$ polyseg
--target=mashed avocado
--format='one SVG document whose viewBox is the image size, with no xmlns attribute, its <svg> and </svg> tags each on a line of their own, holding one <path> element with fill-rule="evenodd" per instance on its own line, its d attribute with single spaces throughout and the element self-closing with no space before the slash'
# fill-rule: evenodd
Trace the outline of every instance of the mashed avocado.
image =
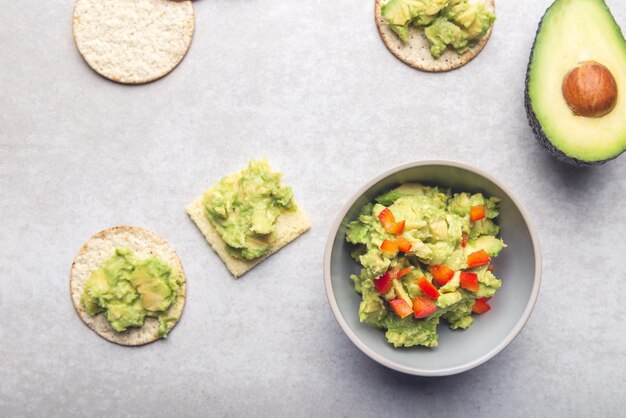
<svg viewBox="0 0 626 418">
<path fill-rule="evenodd" d="M 250 161 L 246 169 L 223 178 L 218 184 L 206 192 L 203 199 L 203 203 L 207 217 L 227 245 L 227 249 L 231 255 L 246 260 L 252 260 L 265 255 L 269 252 L 269 245 L 267 241 L 274 229 L 277 218 L 285 211 L 293 211 L 297 209 L 293 199 L 292 189 L 281 184 L 282 174 L 273 171 L 266 160 Z"/>
<path fill-rule="evenodd" d="M 472 42 L 480 39 L 485 35 L 495 20 L 495 15 L 486 9 L 484 3 L 471 3 L 467 0 L 390 0 L 381 7 L 381 14 L 391 29 L 405 42 L 409 42 L 409 29 L 411 25 L 424 29 L 424 33 L 429 42 L 432 56 L 438 59 L 448 46 L 452 48 L 459 54 L 463 54 L 468 50 Z"/>
<path fill-rule="evenodd" d="M 346 240 L 355 245 L 352 257 L 363 266 L 360 275 L 351 275 L 356 292 L 363 296 L 359 311 L 360 321 L 385 330 L 388 341 L 398 347 L 420 345 L 432 347 L 437 345 L 437 326 L 443 317 L 452 329 L 465 329 L 473 323 L 472 309 L 476 299 L 492 297 L 501 284 L 491 271 L 487 262 L 477 266 L 469 266 L 469 255 L 478 252 L 495 258 L 506 245 L 496 237 L 500 229 L 493 221 L 498 215 L 498 198 L 486 198 L 482 194 L 456 193 L 409 182 L 380 196 L 375 201 L 363 207 L 357 219 L 348 224 Z M 436 297 L 427 300 L 433 311 L 420 318 L 413 302 L 429 295 L 422 286 L 435 288 Z M 398 223 L 402 220 L 402 226 L 391 233 L 383 221 L 384 212 L 390 212 Z M 391 306 L 390 301 L 404 300 L 412 315 L 405 314 L 403 319 Z M 405 241 L 411 244 L 409 250 L 384 251 L 385 243 Z M 385 276 L 402 269 L 411 272 L 395 279 L 382 291 Z M 451 274 L 443 282 L 437 269 L 442 266 Z M 480 209 L 479 216 L 473 211 Z"/>
<path fill-rule="evenodd" d="M 170 317 L 167 312 L 177 298 L 184 279 L 181 274 L 172 270 L 170 266 L 156 256 L 143 260 L 138 260 L 129 249 L 117 248 L 114 255 L 105 261 L 94 271 L 86 282 L 80 300 L 88 314 L 92 316 L 102 313 L 115 331 L 121 332 L 126 330 L 130 327 L 141 327 L 144 323 L 145 317 L 154 317 L 159 319 L 160 324 L 158 332 L 160 337 L 166 337 L 176 320 Z"/>
</svg>

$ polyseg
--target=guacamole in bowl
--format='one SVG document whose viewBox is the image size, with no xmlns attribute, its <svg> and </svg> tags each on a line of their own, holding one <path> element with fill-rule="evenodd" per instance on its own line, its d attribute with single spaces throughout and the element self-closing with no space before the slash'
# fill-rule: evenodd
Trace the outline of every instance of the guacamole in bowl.
<svg viewBox="0 0 626 418">
<path fill-rule="evenodd" d="M 395 347 L 409 347 L 417 345 L 432 347 L 439 345 L 437 329 L 441 319 L 445 320 L 451 329 L 467 329 L 474 321 L 474 315 L 484 313 L 490 309 L 488 301 L 502 285 L 493 273 L 491 262 L 506 245 L 498 237 L 499 227 L 494 221 L 498 215 L 498 197 L 486 197 L 481 193 L 453 193 L 449 190 L 426 186 L 418 183 L 406 183 L 377 197 L 374 202 L 365 205 L 356 219 L 347 225 L 346 240 L 355 246 L 352 256 L 362 267 L 361 273 L 350 275 L 356 292 L 363 296 L 358 310 L 360 321 L 386 331 L 385 336 Z"/>
<path fill-rule="evenodd" d="M 326 294 L 333 314 L 348 338 L 365 354 L 382 365 L 404 373 L 425 376 L 440 376 L 460 373 L 482 364 L 496 355 L 512 342 L 529 318 L 538 296 L 541 274 L 541 255 L 538 240 L 525 210 L 508 189 L 490 175 L 472 167 L 458 162 L 435 160 L 409 163 L 384 172 L 360 188 L 347 202 L 331 227 L 324 257 L 324 277 Z M 479 199 L 480 195 L 484 203 L 484 229 L 471 219 L 472 203 L 469 218 L 464 215 L 453 216 L 461 199 Z M 432 224 L 414 208 L 426 206 L 427 202 L 435 206 L 431 218 L 444 217 L 448 231 L 439 230 L 436 221 Z M 418 187 L 426 195 L 420 203 L 401 201 L 399 196 Z M 485 306 L 477 306 L 475 313 L 469 313 L 477 300 L 484 300 L 488 295 L 489 313 Z M 477 277 L 464 278 L 465 287 L 460 285 L 462 272 L 475 273 Z M 385 275 L 392 287 L 387 291 L 385 280 L 379 281 Z M 467 235 L 466 248 L 462 247 L 464 231 Z M 442 265 L 453 271 L 452 278 L 448 280 L 449 273 Z M 419 225 L 420 219 L 427 223 L 429 238 L 425 225 Z M 488 277 L 489 265 L 494 266 Z"/>
</svg>

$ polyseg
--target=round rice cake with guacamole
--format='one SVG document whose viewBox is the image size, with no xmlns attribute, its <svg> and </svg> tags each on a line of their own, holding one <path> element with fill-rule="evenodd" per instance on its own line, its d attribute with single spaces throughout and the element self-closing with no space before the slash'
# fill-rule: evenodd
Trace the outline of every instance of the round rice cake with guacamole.
<svg viewBox="0 0 626 418">
<path fill-rule="evenodd" d="M 182 265 L 173 248 L 161 237 L 145 229 L 129 226 L 121 226 L 104 230 L 91 237 L 81 248 L 71 266 L 70 281 L 70 293 L 76 311 L 85 324 L 103 338 L 120 345 L 133 346 L 143 345 L 166 337 L 179 320 L 184 307 L 186 295 L 186 283 Z"/>
<path fill-rule="evenodd" d="M 73 36 L 79 51 L 90 67 L 103 76 L 114 81 L 127 84 L 137 84 L 149 82 L 160 78 L 171 72 L 182 60 L 190 46 L 194 30 L 194 13 L 191 1 L 153 0 L 76 0 L 73 18 Z"/>
<path fill-rule="evenodd" d="M 391 53 L 408 65 L 419 70 L 429 72 L 443 72 L 460 68 L 476 57 L 482 50 L 489 40 L 493 30 L 493 23 L 495 19 L 495 0 L 375 0 L 375 21 L 382 40 Z"/>
</svg>

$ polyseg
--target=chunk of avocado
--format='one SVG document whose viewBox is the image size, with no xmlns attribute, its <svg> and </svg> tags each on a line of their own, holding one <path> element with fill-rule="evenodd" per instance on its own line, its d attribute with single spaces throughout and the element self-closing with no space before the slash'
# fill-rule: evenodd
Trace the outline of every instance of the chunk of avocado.
<svg viewBox="0 0 626 418">
<path fill-rule="evenodd" d="M 416 6 L 415 1 L 411 0 L 390 0 L 381 6 L 381 14 L 389 26 L 404 42 L 408 42 L 409 36 L 408 25 L 414 15 L 414 10 Z"/>
<path fill-rule="evenodd" d="M 253 236 L 249 236 L 246 240 L 246 248 L 240 250 L 229 248 L 229 251 L 234 250 L 234 255 L 239 255 L 246 260 L 250 260 L 258 258 L 263 256 L 267 254 L 270 249 L 268 244 L 265 240 L 260 238 L 256 238 Z"/>
<path fill-rule="evenodd" d="M 400 279 L 401 284 L 407 289 L 407 292 L 411 300 L 417 296 L 422 295 L 422 292 L 418 284 L 417 278 L 424 276 L 424 274 L 419 267 L 415 267 L 411 273 L 407 275 Z"/>
<path fill-rule="evenodd" d="M 603 0 L 556 0 L 547 10 L 540 23 L 530 57 L 526 79 L 525 102 L 528 119 L 537 140 L 551 152 L 557 159 L 576 166 L 587 166 L 601 164 L 617 157 L 626 150 L 626 59 L 626 42 L 620 28 Z M 601 64 L 614 78 L 615 83 L 611 85 L 610 76 L 604 76 L 600 71 L 591 71 L 583 83 L 593 86 L 583 94 L 578 95 L 574 98 L 564 93 L 570 82 L 571 71 L 579 66 L 591 61 Z M 613 97 L 616 103 L 607 103 L 607 114 L 575 114 L 577 106 L 594 104 L 605 97 Z"/>
<path fill-rule="evenodd" d="M 171 298 L 172 292 L 165 279 L 161 276 L 151 274 L 146 266 L 138 266 L 131 275 L 131 283 L 136 288 L 140 298 L 141 304 L 145 310 L 153 312 L 164 311 L 171 305 Z"/>
<path fill-rule="evenodd" d="M 145 317 L 145 313 L 138 299 L 137 301 L 130 305 L 122 303 L 113 303 L 108 305 L 104 315 L 114 330 L 120 332 L 124 331 L 130 327 L 139 327 L 143 325 Z"/>
<path fill-rule="evenodd" d="M 431 24 L 436 18 L 438 13 L 447 5 L 448 0 L 389 0 L 381 6 L 381 14 L 391 29 L 405 42 L 409 42 L 409 24 L 411 23 L 417 26 L 423 26 Z"/>
<path fill-rule="evenodd" d="M 360 321 L 370 324 L 375 325 L 379 324 L 387 315 L 387 311 L 385 307 L 382 299 L 373 294 L 369 294 L 368 296 L 361 301 L 359 309 L 359 317 Z"/>
<path fill-rule="evenodd" d="M 437 299 L 436 303 L 438 307 L 444 309 L 454 305 L 462 300 L 462 294 L 458 291 L 449 293 L 443 294 Z"/>
<path fill-rule="evenodd" d="M 84 307 L 86 311 L 89 315 L 94 316 L 104 310 L 97 304 L 97 300 L 89 295 L 87 292 L 83 292 L 80 297 L 80 300 Z"/>
<path fill-rule="evenodd" d="M 506 247 L 506 246 L 502 240 L 490 235 L 483 235 L 472 241 L 468 242 L 466 250 L 467 253 L 483 250 L 492 257 L 498 256 L 502 249 Z"/>
<path fill-rule="evenodd" d="M 87 281 L 85 287 L 88 291 L 86 298 L 96 299 L 101 296 L 109 292 L 111 287 L 108 282 L 107 276 L 102 268 L 97 270 L 93 271 L 91 275 Z"/>
<path fill-rule="evenodd" d="M 390 0 L 381 6 L 381 13 L 387 23 L 396 26 L 402 26 L 408 23 L 413 17 L 413 11 L 417 2 L 409 0 Z"/>
<path fill-rule="evenodd" d="M 401 282 L 398 280 L 393 280 L 392 284 L 396 294 L 396 296 L 406 302 L 409 306 L 410 306 L 414 305 L 412 301 Z"/>
<path fill-rule="evenodd" d="M 439 17 L 432 25 L 425 28 L 424 32 L 430 44 L 430 50 L 433 57 L 439 58 L 446 49 L 449 44 L 460 54 L 464 53 L 469 48 L 468 35 L 458 26 L 444 18 Z"/>
<path fill-rule="evenodd" d="M 485 218 L 480 220 L 473 223 L 470 229 L 470 239 L 474 239 L 482 235 L 491 235 L 495 236 L 499 233 L 500 229 L 498 225 L 494 223 L 491 219 Z"/>
</svg>

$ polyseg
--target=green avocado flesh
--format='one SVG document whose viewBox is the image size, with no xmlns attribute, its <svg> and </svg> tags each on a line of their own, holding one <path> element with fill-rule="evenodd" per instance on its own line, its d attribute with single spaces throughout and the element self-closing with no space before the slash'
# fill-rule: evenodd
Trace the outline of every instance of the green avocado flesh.
<svg viewBox="0 0 626 418">
<path fill-rule="evenodd" d="M 424 29 L 424 34 L 429 41 L 431 54 L 435 58 L 439 58 L 444 51 L 449 47 L 453 49 L 459 54 L 463 54 L 471 47 L 473 42 L 483 37 L 487 32 L 495 20 L 495 15 L 486 9 L 484 3 L 471 3 L 467 0 L 389 0 L 381 6 L 381 14 L 388 26 L 405 42 L 409 42 L 409 26 Z"/>
<path fill-rule="evenodd" d="M 432 347 L 438 344 L 437 327 L 441 318 L 445 319 L 451 329 L 465 329 L 473 323 L 472 308 L 476 298 L 492 297 L 502 284 L 488 269 L 488 264 L 470 269 L 467 263 L 467 255 L 484 249 L 493 259 L 507 246 L 498 238 L 499 226 L 493 221 L 499 216 L 498 205 L 499 199 L 495 197 L 487 198 L 481 194 L 456 193 L 415 183 L 407 183 L 376 198 L 376 202 L 363 207 L 357 219 L 348 224 L 346 240 L 355 246 L 351 256 L 363 266 L 360 275 L 351 275 L 356 292 L 362 296 L 359 311 L 360 321 L 386 331 L 386 339 L 396 347 L 402 346 L 407 347 L 418 345 Z M 428 268 L 435 265 L 444 265 L 455 272 L 450 281 L 438 288 L 440 295 L 436 301 L 436 311 L 424 319 L 415 319 L 412 314 L 403 319 L 390 309 L 389 301 L 399 297 L 411 306 L 412 299 L 425 295 L 418 284 L 418 279 L 425 277 L 430 283 L 434 280 Z M 390 270 L 399 270 L 414 267 L 406 276 L 393 280 L 391 291 L 381 295 L 373 282 Z M 404 231 L 399 235 L 387 233 L 378 217 L 385 208 L 389 209 L 397 222 L 405 221 Z M 384 240 L 397 240 L 401 237 L 411 242 L 411 249 L 405 253 L 388 254 L 380 249 Z M 473 272 L 478 276 L 478 289 L 476 293 L 465 289 L 460 282 L 461 271 Z M 473 222 L 470 218 L 470 208 L 480 205 L 485 207 L 485 218 Z M 464 234 L 468 240 L 463 247 Z"/>
<path fill-rule="evenodd" d="M 130 250 L 123 248 L 117 248 L 114 255 L 105 261 L 94 271 L 86 282 L 80 299 L 87 313 L 92 316 L 102 313 L 115 331 L 122 332 L 131 327 L 141 327 L 144 323 L 146 317 L 154 317 L 159 319 L 160 325 L 158 331 L 159 337 L 166 337 L 177 320 L 168 314 L 168 310 L 176 300 L 179 295 L 181 286 L 184 282 L 184 278 L 180 273 L 173 271 L 169 265 L 157 257 L 151 257 L 144 260 L 137 259 Z"/>
<path fill-rule="evenodd" d="M 539 26 L 529 64 L 526 85 L 526 107 L 530 124 L 538 140 L 558 158 L 573 165 L 589 165 L 602 163 L 618 156 L 626 150 L 626 43 L 620 29 L 603 0 L 556 0 L 546 12 Z M 611 112 L 604 116 L 596 118 L 575 115 L 566 102 L 562 92 L 563 79 L 576 65 L 585 61 L 596 61 L 609 69 L 616 81 L 618 89 L 617 104 Z"/>
<path fill-rule="evenodd" d="M 292 189 L 281 184 L 282 174 L 273 171 L 266 160 L 250 161 L 246 169 L 225 177 L 215 186 L 206 192 L 203 199 L 203 203 L 207 217 L 227 245 L 227 249 L 231 255 L 246 260 L 252 260 L 266 255 L 269 251 L 269 238 L 274 231 L 277 218 L 286 211 L 293 211 L 297 209 L 294 202 Z"/>
</svg>

